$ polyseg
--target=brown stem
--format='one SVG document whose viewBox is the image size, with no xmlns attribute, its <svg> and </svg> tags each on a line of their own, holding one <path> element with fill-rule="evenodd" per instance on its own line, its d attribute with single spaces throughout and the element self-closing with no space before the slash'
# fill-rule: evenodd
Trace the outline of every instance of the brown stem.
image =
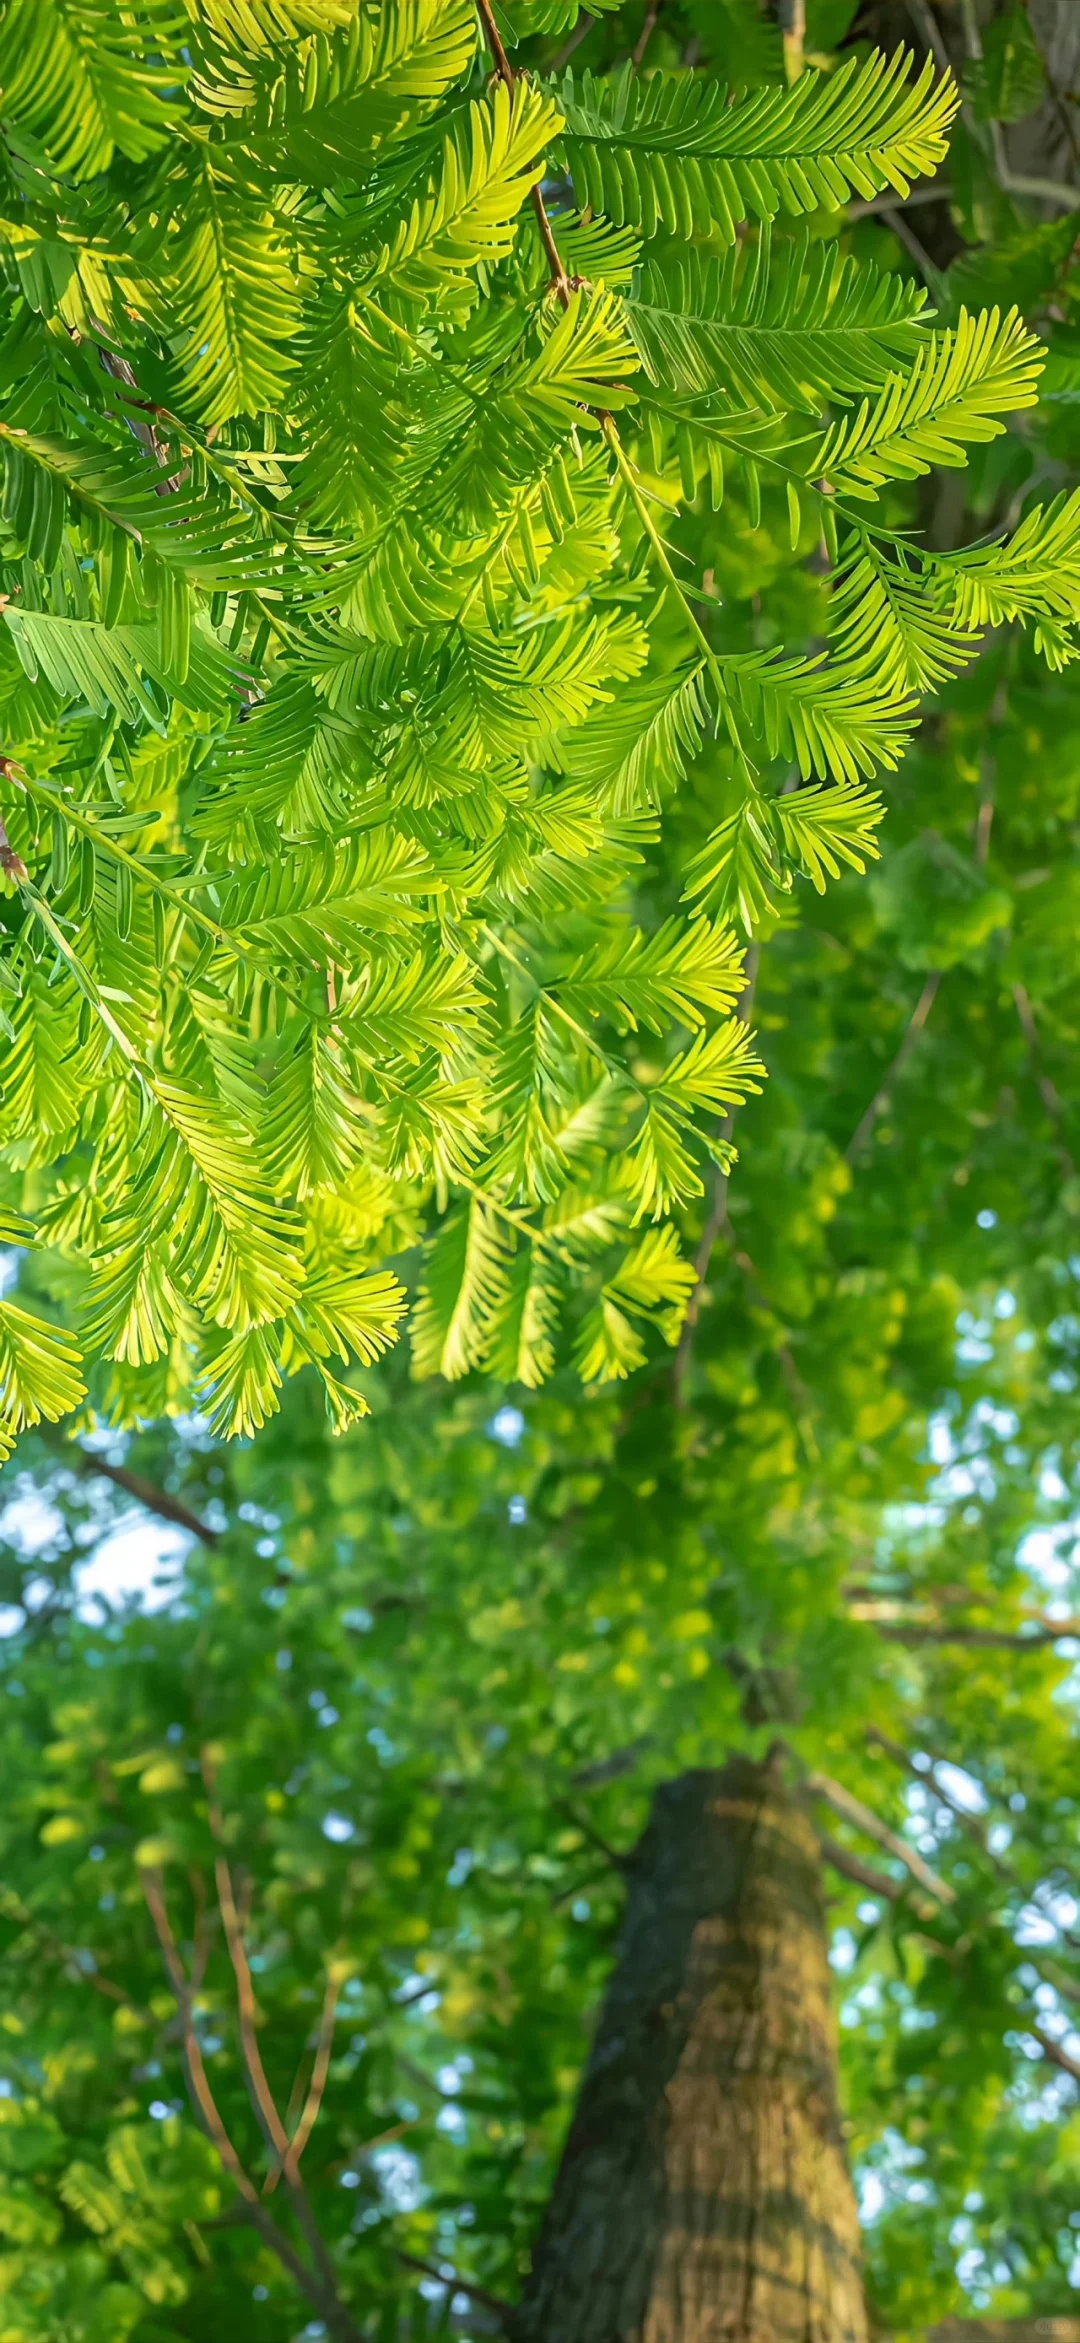
<svg viewBox="0 0 1080 2343">
<path fill-rule="evenodd" d="M 882 1081 L 861 1118 L 845 1150 L 845 1160 L 851 1163 L 857 1155 L 886 1104 L 892 1089 L 927 1021 L 941 981 L 941 970 L 931 970 L 927 977 L 898 1049 Z"/>
<path fill-rule="evenodd" d="M 320 2276 L 307 2268 L 264 2206 L 232 2142 L 213 2097 L 193 2021 L 191 1983 L 184 1970 L 165 1902 L 159 1870 L 140 1869 L 139 1876 L 181 2022 L 189 2091 L 199 2121 L 244 2202 L 247 2217 L 256 2226 L 298 2288 L 323 2317 L 338 2343 L 366 2343 L 340 2300 L 325 2247 L 319 2237 Z"/>
<path fill-rule="evenodd" d="M 1047 2034 L 1036 2024 L 1032 2023 L 1027 2029 L 1039 2044 L 1045 2058 L 1075 2079 L 1080 2081 L 1080 2063 L 1070 2057 L 1056 2040 Z"/>
<path fill-rule="evenodd" d="M 905 220 L 899 207 L 894 205 L 881 207 L 880 215 L 892 232 L 906 249 L 915 266 L 926 282 L 932 284 L 935 274 L 934 265 L 920 240 Z"/>
<path fill-rule="evenodd" d="M 582 9 L 574 29 L 562 47 L 546 62 L 545 71 L 553 75 L 561 73 L 576 50 L 594 27 L 597 20 L 587 10 Z"/>
<path fill-rule="evenodd" d="M 933 1763 L 926 1769 L 916 1766 L 909 1752 L 874 1727 L 869 1727 L 866 1737 L 870 1745 L 878 1748 L 914 1780 L 932 1788 L 936 1797 L 952 1814 L 1001 1877 L 1020 1887 L 1026 1896 L 1017 1874 L 990 1851 L 983 1823 L 955 1800 L 939 1781 Z"/>
<path fill-rule="evenodd" d="M 569 307 L 571 287 L 561 260 L 539 187 L 535 185 L 529 194 L 551 272 L 552 285 L 562 306 Z M 475 0 L 497 76 L 512 94 L 518 78 L 508 58 L 497 28 L 489 0 Z"/>
<path fill-rule="evenodd" d="M 929 0 L 907 0 L 908 12 L 927 45 L 928 49 L 943 74 L 950 75 L 952 69 L 947 50 L 929 4 Z"/>
<path fill-rule="evenodd" d="M 264 2137 L 284 2175 L 294 2209 L 321 2276 L 326 2299 L 335 2307 L 338 2301 L 334 2270 L 300 2176 L 293 2143 L 289 2141 L 265 2073 L 257 2036 L 258 2010 L 229 1866 L 223 1851 L 215 1858 L 215 1883 L 236 1983 L 242 2060 L 249 2091 Z M 225 1847 L 222 1816 L 216 1801 L 215 1770 L 208 1751 L 204 1748 L 199 1754 L 208 1801 L 208 1815 L 211 1831 L 220 1849 Z"/>
<path fill-rule="evenodd" d="M 804 70 L 806 27 L 806 0 L 780 0 L 780 15 L 785 75 L 789 84 L 794 82 Z"/>
<path fill-rule="evenodd" d="M 254 2206 L 258 2201 L 256 2192 L 229 2137 L 210 2089 L 192 2017 L 190 1984 L 183 1967 L 164 1901 L 160 1871 L 143 1868 L 139 1873 L 141 1887 L 159 1942 L 166 1970 L 182 2024 L 184 2047 L 192 2094 L 202 2125 L 214 2144 L 221 2161 L 247 2204 Z"/>
<path fill-rule="evenodd" d="M 256 2113 L 268 2145 L 284 2162 L 290 2145 L 263 2067 L 257 2036 L 258 2009 L 237 1908 L 230 1868 L 223 1850 L 225 1843 L 222 1815 L 216 1799 L 215 1771 L 207 1749 L 200 1750 L 200 1764 L 207 1793 L 209 1826 L 219 1851 L 214 1862 L 215 1881 L 230 1959 L 236 1982 L 238 2016 L 242 2056 Z"/>
<path fill-rule="evenodd" d="M 300 2118 L 292 2137 L 284 2167 L 287 2179 L 299 2180 L 299 2162 L 318 2115 L 332 2055 L 334 2028 L 337 2004 L 344 1976 L 334 1963 L 328 1973 L 318 2033 L 312 2075 Z M 277 2170 L 268 2177 L 263 2194 L 270 2194 L 278 2176 Z"/>
<path fill-rule="evenodd" d="M 652 1736 L 644 1736 L 636 1741 L 612 1753 L 607 1757 L 578 1769 L 571 1778 L 574 1787 L 586 1789 L 598 1786 L 633 1770 L 651 1745 Z"/>
<path fill-rule="evenodd" d="M 27 867 L 12 845 L 2 817 L 0 817 L 0 869 L 16 883 L 24 882 L 28 877 Z M 0 775 L 6 776 L 9 766 L 9 760 L 0 756 Z"/>
<path fill-rule="evenodd" d="M 648 8 L 641 33 L 633 50 L 631 61 L 635 70 L 641 65 L 660 12 L 661 0 L 652 0 Z"/>
</svg>

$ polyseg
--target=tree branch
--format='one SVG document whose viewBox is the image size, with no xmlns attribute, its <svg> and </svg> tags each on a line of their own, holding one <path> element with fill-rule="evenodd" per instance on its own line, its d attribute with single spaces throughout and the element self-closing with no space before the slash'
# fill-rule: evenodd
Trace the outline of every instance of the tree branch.
<svg viewBox="0 0 1080 2343">
<path fill-rule="evenodd" d="M 580 1768 L 570 1777 L 574 1788 L 586 1789 L 599 1786 L 633 1770 L 652 1743 L 652 1736 L 644 1736 L 638 1740 L 612 1753 L 607 1757 Z"/>
<path fill-rule="evenodd" d="M 825 1834 L 819 1834 L 819 1849 L 822 1860 L 846 1878 L 889 1900 L 898 1901 L 905 1892 L 902 1884 L 893 1878 L 876 1871 L 854 1856 Z"/>
<path fill-rule="evenodd" d="M 915 1879 L 942 1904 L 949 1905 L 956 1901 L 955 1890 L 937 1874 L 909 1844 L 840 1784 L 821 1774 L 810 1774 L 803 1785 L 808 1796 L 824 1800 L 838 1816 L 873 1839 L 905 1865 Z"/>
<path fill-rule="evenodd" d="M 1080 2063 L 1071 2057 L 1053 2037 L 1045 2033 L 1041 2027 L 1033 2023 L 1027 2029 L 1038 2043 L 1045 2058 L 1080 2083 Z"/>
<path fill-rule="evenodd" d="M 502 2324 L 506 2333 L 515 2336 L 523 2332 L 520 2314 L 516 2309 L 474 2282 L 464 2278 L 455 2272 L 449 2278 L 439 2267 L 398 2249 L 396 2258 L 404 2266 L 436 2280 L 453 2290 L 461 2292 L 491 2312 Z"/>
<path fill-rule="evenodd" d="M 46 1957 L 73 1967 L 79 1980 L 115 2005 L 126 2007 L 145 2024 L 153 2024 L 152 2013 L 142 2007 L 123 1989 L 101 1974 L 96 1966 L 89 1970 L 84 1967 L 78 1950 L 67 1945 L 32 1914 L 15 1891 L 0 1888 L 0 1916 L 11 1919 L 33 1937 Z"/>
<path fill-rule="evenodd" d="M 545 64 L 545 72 L 554 75 L 561 73 L 576 50 L 596 24 L 597 19 L 586 10 L 582 8 L 574 29 L 562 46 Z"/>
<path fill-rule="evenodd" d="M 79 1469 L 86 1474 L 104 1477 L 124 1491 L 152 1513 L 183 1528 L 209 1548 L 215 1548 L 219 1542 L 219 1533 L 212 1529 L 179 1498 L 160 1488 L 126 1466 L 112 1464 L 103 1457 L 76 1445 L 70 1452 L 77 1456 Z"/>
<path fill-rule="evenodd" d="M 200 2126 L 210 2139 L 245 2204 L 246 2217 L 256 2226 L 302 2293 L 325 2320 L 337 2343 L 366 2343 L 337 2294 L 336 2282 L 321 2238 L 319 2260 L 325 2274 L 321 2277 L 307 2268 L 262 2203 L 225 2127 L 209 2084 L 193 2020 L 191 1985 L 182 1963 L 164 1899 L 160 1872 L 146 1867 L 139 1872 L 140 1883 L 155 1930 L 181 2022 L 190 2095 Z"/>
<path fill-rule="evenodd" d="M 332 2054 L 334 2029 L 338 1998 L 348 1970 L 332 1962 L 328 1971 L 311 2079 L 300 2117 L 290 2143 L 285 2169 L 287 2178 L 293 2174 L 299 2177 L 299 2161 L 318 2115 Z M 271 2193 L 282 2168 L 281 2164 L 268 2178 L 263 2194 Z"/>
<path fill-rule="evenodd" d="M 941 970 L 930 970 L 898 1049 L 882 1081 L 865 1111 L 844 1152 L 846 1161 L 851 1163 L 857 1155 L 889 1098 L 892 1089 L 929 1017 L 941 980 Z"/>
<path fill-rule="evenodd" d="M 625 1875 L 629 1867 L 630 1859 L 619 1854 L 593 1826 L 586 1817 L 581 1816 L 566 1798 L 559 1798 L 554 1801 L 556 1808 L 565 1814 L 572 1824 L 603 1857 L 606 1863 L 618 1873 Z"/>
<path fill-rule="evenodd" d="M 1000 182 L 1006 192 L 1025 194 L 1069 211 L 1078 207 L 1078 191 L 1060 182 L 1024 174 L 1012 174 L 1004 128 L 1000 120 L 992 119 L 989 126 L 994 165 Z M 984 51 L 975 0 L 960 0 L 968 56 L 975 64 L 983 61 Z M 964 111 L 970 121 L 970 108 L 965 104 Z"/>
<path fill-rule="evenodd" d="M 927 1643 L 939 1645 L 955 1644 L 976 1647 L 1020 1650 L 1043 1649 L 1062 1640 L 1080 1638 L 1080 1619 L 1071 1618 L 1061 1622 L 1042 1624 L 1030 1633 L 972 1627 L 888 1624 L 874 1621 L 875 1631 L 882 1637 L 914 1648 Z"/>
<path fill-rule="evenodd" d="M 908 13 L 927 44 L 928 49 L 943 74 L 951 75 L 952 69 L 947 50 L 929 4 L 929 0 L 907 0 Z"/>
<path fill-rule="evenodd" d="M 200 1750 L 200 1765 L 207 1794 L 209 1827 L 218 1849 L 214 1864 L 215 1882 L 236 1988 L 241 2051 L 252 2100 L 267 2144 L 284 2164 L 290 2144 L 266 2076 L 257 2037 L 258 2009 L 238 1913 L 230 1868 L 224 1853 L 224 1833 L 221 1813 L 217 1802 L 215 1770 L 207 1749 Z"/>
</svg>

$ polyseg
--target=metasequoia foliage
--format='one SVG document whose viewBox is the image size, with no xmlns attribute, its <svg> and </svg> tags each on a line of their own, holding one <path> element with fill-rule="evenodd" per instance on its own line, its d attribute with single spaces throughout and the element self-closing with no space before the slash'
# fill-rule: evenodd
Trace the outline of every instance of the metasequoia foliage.
<svg viewBox="0 0 1080 2343">
<path fill-rule="evenodd" d="M 936 323 L 920 288 L 839 253 L 827 227 L 850 196 L 870 201 L 938 168 L 958 99 L 950 79 L 896 51 L 729 91 L 711 67 L 544 75 L 515 66 L 513 34 L 561 11 L 505 10 L 444 0 L 10 0 L 0 19 L 2 107 L 0 946 L 6 1242 L 54 1247 L 68 1269 L 68 1332 L 0 1303 L 3 1437 L 78 1405 L 91 1359 L 97 1400 L 122 1421 L 194 1401 L 224 1433 L 257 1429 L 297 1367 L 314 1366 L 339 1426 L 365 1408 L 348 1375 L 395 1339 L 407 1297 L 388 1260 L 426 1239 L 411 1328 L 415 1370 L 542 1381 L 567 1346 L 587 1382 L 625 1375 L 678 1330 L 694 1281 L 677 1223 L 732 1155 L 729 1116 L 763 1074 L 746 1019 L 742 944 L 801 876 L 817 888 L 874 852 L 878 775 L 897 767 L 924 694 L 971 659 L 987 628 L 1025 619 L 1052 666 L 1069 659 L 1080 602 L 1080 502 L 1029 511 L 1011 540 L 942 554 L 895 525 L 890 486 L 953 465 L 1036 398 L 1040 345 L 1011 308 Z M 721 509 L 734 480 L 752 519 L 779 497 L 795 547 L 828 572 L 828 644 L 726 650 L 714 600 L 667 540 L 680 503 Z M 702 753 L 713 759 L 720 819 L 682 869 L 664 863 L 664 807 Z"/>
</svg>

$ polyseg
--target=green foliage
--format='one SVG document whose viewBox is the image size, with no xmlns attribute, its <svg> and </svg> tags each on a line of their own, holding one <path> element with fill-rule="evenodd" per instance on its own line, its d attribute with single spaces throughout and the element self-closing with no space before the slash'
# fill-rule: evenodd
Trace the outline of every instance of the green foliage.
<svg viewBox="0 0 1080 2343">
<path fill-rule="evenodd" d="M 949 157 L 954 209 L 910 214 L 933 256 L 933 320 L 889 222 L 819 213 L 788 234 L 771 179 L 735 249 L 714 224 L 684 249 L 551 202 L 557 246 L 582 286 L 553 300 L 528 201 L 507 258 L 445 271 L 445 297 L 390 295 L 373 272 L 447 167 L 469 177 L 474 104 L 493 122 L 468 9 L 199 0 L 169 90 L 237 201 L 268 210 L 296 265 L 272 292 L 301 323 L 272 349 L 284 411 L 206 431 L 181 401 L 180 364 L 108 199 L 137 211 L 180 144 L 61 188 L 26 145 L 6 369 L 10 618 L 0 634 L 0 696 L 23 775 L 5 777 L 5 821 L 29 873 L 4 895 L 5 1292 L 9 1434 L 35 1409 L 1 1498 L 0 2303 L 18 2343 L 285 2343 L 328 2317 L 309 2214 L 343 2323 L 380 2343 L 488 2322 L 415 2262 L 515 2302 L 611 1957 L 626 1852 L 658 1779 L 782 1738 L 791 1782 L 832 1778 L 933 1865 L 953 1900 L 925 1898 L 893 1851 L 816 1800 L 821 1826 L 877 1885 L 828 1869 L 844 2095 L 876 2328 L 911 2336 L 947 2317 L 1073 2316 L 1076 2297 L 1076 1698 L 1080 920 L 1075 211 L 1047 225 L 1005 197 L 966 122 Z M 153 1896 L 194 1983 L 193 2032 L 214 2104 L 257 2191 L 276 2163 L 255 2112 L 223 1919 L 223 1861 L 242 1914 L 266 2085 L 293 2131 L 330 2047 L 299 2199 L 278 2179 L 261 2236 L 191 2094 Z M 630 108 L 709 111 L 719 75 L 787 107 L 774 26 L 747 0 L 660 14 Z M 189 1526 L 179 1586 L 127 1611 L 93 1596 L 152 1505 Z M 540 84 L 578 19 L 565 0 L 525 0 L 497 15 Z M 598 116 L 647 13 L 629 3 L 580 42 Z M 72 1340 L 105 1299 L 130 1348 L 82 1403 Z M 824 2 L 809 6 L 803 110 L 838 86 L 813 58 L 857 18 Z M 113 319 L 148 414 L 85 348 L 86 316 Z M 409 1291 L 417 1383 L 388 1346 Z M 664 182 L 643 142 L 625 189 Z M 1036 331 L 1051 350 L 1035 407 Z"/>
<path fill-rule="evenodd" d="M 596 12 L 585 63 L 549 71 L 578 20 L 561 0 L 499 14 L 512 64 L 493 74 L 472 0 L 100 0 L 12 0 L 0 28 L 6 110 L 0 327 L 3 1097 L 0 1136 L 6 1195 L 54 1256 L 68 1336 L 33 1328 L 5 1304 L 4 1422 L 13 1431 L 92 1398 L 118 1422 L 198 1404 L 231 1431 L 255 1430 L 298 1368 L 315 1364 L 337 1424 L 366 1404 L 350 1378 L 411 1314 L 416 1372 L 517 1371 L 530 1386 L 575 1356 L 586 1377 L 622 1376 L 676 1338 L 693 1281 L 665 1236 L 666 1287 L 641 1299 L 642 1224 L 691 1209 L 728 1144 L 714 1132 L 767 1062 L 744 1035 L 734 922 L 755 938 L 801 884 L 818 891 L 877 852 L 878 776 L 896 771 L 924 695 L 972 659 L 987 628 L 1027 619 L 1053 667 L 1072 655 L 1076 513 L 1067 496 L 1023 517 L 1013 537 L 941 557 L 893 527 L 895 487 L 985 444 L 1034 398 L 1040 346 L 1009 307 L 934 328 L 924 296 L 894 271 L 836 246 L 837 209 L 936 170 L 958 102 L 952 82 L 897 51 L 819 59 L 845 27 L 825 10 L 801 78 L 785 87 L 777 38 L 752 0 L 732 0 L 659 28 Z M 782 591 L 749 626 L 721 606 L 705 512 L 724 505 L 727 542 L 778 528 L 792 555 L 821 547 L 816 603 L 786 617 Z M 1017 76 L 996 33 L 985 54 L 1000 111 Z"/>
</svg>

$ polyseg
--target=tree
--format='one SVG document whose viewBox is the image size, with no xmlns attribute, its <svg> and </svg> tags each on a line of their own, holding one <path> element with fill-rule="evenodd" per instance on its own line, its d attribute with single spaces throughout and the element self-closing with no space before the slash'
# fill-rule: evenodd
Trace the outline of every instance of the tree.
<svg viewBox="0 0 1080 2343">
<path fill-rule="evenodd" d="M 1052 666 L 1068 659 L 1076 604 L 1074 504 L 1032 507 L 1013 542 L 936 549 L 907 532 L 894 486 L 962 463 L 1035 399 L 1041 349 L 1011 308 L 931 324 L 922 287 L 833 248 L 848 197 L 873 205 L 940 164 L 958 98 L 950 77 L 894 48 L 782 81 L 779 48 L 750 4 L 720 9 L 716 43 L 691 14 L 642 21 L 629 62 L 620 10 L 596 26 L 596 71 L 555 70 L 569 8 L 450 0 L 137 0 L 8 0 L 0 32 L 7 129 L 2 803 L 8 1242 L 46 1244 L 67 1264 L 62 1327 L 5 1308 L 3 1382 L 8 1433 L 79 1406 L 88 1353 L 95 1401 L 120 1421 L 197 1402 L 223 1432 L 253 1432 L 276 1407 L 282 1376 L 314 1366 L 339 1426 L 363 1406 L 345 1372 L 392 1342 L 407 1298 L 388 1259 L 427 1239 L 410 1322 L 417 1371 L 489 1370 L 537 1386 L 569 1345 L 585 1382 L 630 1373 L 655 1335 L 674 1343 L 694 1281 L 676 1226 L 732 1152 L 725 1119 L 760 1077 L 732 917 L 755 935 L 801 875 L 819 888 L 875 851 L 876 775 L 895 769 L 927 691 L 971 662 L 988 626 L 1023 617 Z M 797 614 L 765 591 L 760 621 L 719 607 L 680 510 L 709 503 L 820 555 L 822 581 Z M 750 87 L 728 107 L 718 77 L 726 61 Z"/>
<path fill-rule="evenodd" d="M 64 1554 L 35 1556 L 7 1590 L 27 1594 L 27 1625 L 11 1645 L 5 1876 L 11 1883 L 6 1962 L 12 2101 L 9 2160 L 34 2176 L 11 2196 L 23 2233 L 5 2273 L 29 2333 L 103 2314 L 110 2334 L 294 2333 L 299 2280 L 259 2242 L 212 2145 L 203 2150 L 182 2107 L 177 2011 L 139 1869 L 189 1960 L 207 1951 L 196 2022 L 215 2099 L 249 2172 L 274 2169 L 249 2101 L 225 1903 L 247 1891 L 264 2066 L 282 2115 L 309 2100 L 335 1961 L 355 1963 L 365 2044 L 332 2058 L 302 2169 L 341 2305 L 329 2301 L 285 2177 L 266 2200 L 289 2251 L 309 2258 L 307 2308 L 398 2335 L 457 2271 L 441 2313 L 471 2332 L 502 2315 L 466 2289 L 516 2304 L 609 1956 L 623 1861 L 638 1837 L 652 1789 L 739 1746 L 755 1762 L 782 1736 L 786 1780 L 825 1842 L 838 1957 L 856 1959 L 840 2029 L 852 2147 L 886 2202 L 866 2231 L 875 2315 L 908 2332 L 981 2297 L 991 2313 L 1067 2311 L 1072 2174 L 1070 1997 L 1077 1987 L 1067 1893 L 1076 1866 L 1067 1619 L 1046 1615 L 1020 1542 L 1035 1517 L 1065 1557 L 1074 1469 L 1071 1016 L 1072 674 L 1044 680 L 1026 650 L 997 636 L 972 676 L 943 690 L 896 782 L 881 873 L 757 919 L 755 990 L 771 1081 L 745 1111 L 744 1167 L 685 1210 L 706 1275 L 674 1360 L 647 1359 L 624 1392 L 511 1391 L 528 1423 L 516 1450 L 486 1435 L 496 1398 L 360 1377 L 375 1418 L 333 1452 L 300 1380 L 275 1445 L 219 1453 L 191 1426 L 104 1451 L 106 1461 L 211 1522 L 177 1613 L 102 1631 L 69 1618 Z M 735 483 L 721 537 L 704 509 L 682 518 L 679 542 L 720 580 L 735 641 L 767 577 L 769 623 L 816 632 L 824 589 L 765 502 L 757 529 Z M 1069 312 L 1070 245 L 1007 235 L 988 168 L 962 214 L 973 242 L 951 259 L 955 214 L 912 209 L 940 303 L 995 263 L 1042 326 Z M 1070 407 L 1054 400 L 971 468 L 972 524 L 991 528 L 1035 476 L 1068 485 Z M 724 754 L 711 748 L 668 812 L 664 868 L 684 869 L 714 822 Z M 405 2126 L 427 2197 L 396 2211 L 379 2134 Z M 74 1532 L 90 1509 L 71 1449 L 36 1462 Z M 937 540 L 963 529 L 945 477 L 929 475 L 922 515 Z M 465 2142 L 423 2120 L 451 2067 Z M 949 168 L 976 181 L 985 127 L 964 117 Z M 23 1265 L 28 1302 L 65 1292 L 47 1255 Z M 875 212 L 851 231 L 897 265 L 892 232 Z M 653 622 L 654 656 L 679 639 L 670 601 Z M 952 1456 L 941 1476 L 923 1450 L 929 1419 Z M 1068 328 L 1059 326 L 1051 382 L 1067 380 Z M 200 1753 L 212 1772 L 225 1850 L 215 1834 Z"/>
<path fill-rule="evenodd" d="M 534 2252 L 523 2331 L 605 2343 L 614 2334 L 699 2338 L 739 2326 L 747 2334 L 862 2338 L 866 2333 L 855 2200 L 846 2166 L 836 2093 L 834 2022 L 820 1888 L 820 1852 L 814 1828 L 777 1781 L 779 1749 L 763 1768 L 735 1759 L 722 1770 L 689 1772 L 661 1787 L 633 1862 L 622 1941 L 546 2220 Z"/>
</svg>

